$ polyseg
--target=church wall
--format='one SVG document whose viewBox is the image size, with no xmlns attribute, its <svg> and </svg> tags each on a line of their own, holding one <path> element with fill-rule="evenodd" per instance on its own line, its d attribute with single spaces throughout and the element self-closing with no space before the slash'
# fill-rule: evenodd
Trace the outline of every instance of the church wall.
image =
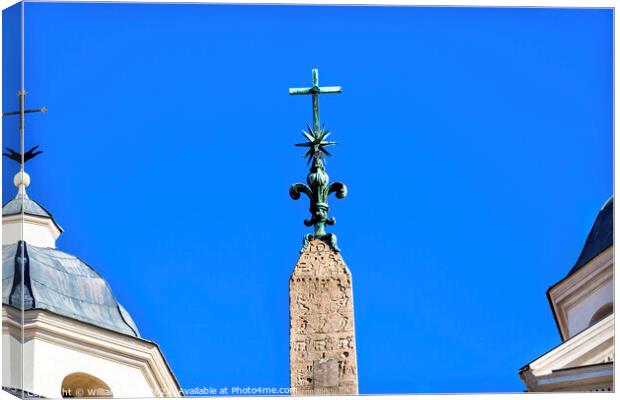
<svg viewBox="0 0 620 400">
<path fill-rule="evenodd" d="M 91 354 L 39 339 L 34 339 L 35 347 L 35 356 L 32 367 L 33 373 L 33 381 L 32 392 L 48 397 L 61 397 L 61 385 L 64 378 L 71 373 L 81 372 L 93 375 L 107 384 L 115 397 L 130 397 L 153 396 L 154 394 L 140 369 L 136 367 L 120 363 L 102 356 Z"/>
<path fill-rule="evenodd" d="M 157 397 L 179 396 L 178 384 L 156 345 L 146 340 L 104 329 L 45 311 L 34 309 L 25 313 L 25 345 L 21 346 L 19 339 L 21 335 L 19 310 L 13 307 L 3 305 L 3 385 L 23 389 L 46 397 L 59 398 L 62 394 L 62 382 L 68 375 L 73 374 L 71 381 L 73 387 L 83 382 L 90 383 L 102 381 L 115 397 Z M 20 379 L 21 365 L 14 360 L 21 360 L 20 350 L 24 351 L 25 378 L 23 384 Z M 7 352 L 13 356 L 7 358 Z"/>
<path fill-rule="evenodd" d="M 573 272 L 550 288 L 548 292 L 561 334 L 563 340 L 567 340 L 587 328 L 592 318 L 602 306 L 613 302 L 613 279 L 614 257 L 614 246 L 610 246 L 578 270 Z"/>
<path fill-rule="evenodd" d="M 20 387 L 21 383 L 22 366 L 22 347 L 18 338 L 20 334 L 18 328 L 11 328 L 3 323 L 2 346 L 3 355 L 2 360 L 2 385 L 9 387 Z M 9 330 L 13 330 L 13 334 L 9 334 Z"/>
<path fill-rule="evenodd" d="M 3 358 L 2 385 L 10 387 L 19 388 L 23 385 L 25 388 L 32 387 L 33 375 L 32 365 L 33 343 L 31 340 L 26 340 L 23 345 L 21 339 L 21 330 L 18 325 L 13 325 L 3 324 L 2 346 L 3 344 Z M 22 380 L 22 373 L 23 375 L 23 383 Z"/>
<path fill-rule="evenodd" d="M 579 303 L 575 304 L 572 308 L 567 311 L 568 319 L 569 335 L 572 336 L 587 328 L 592 317 L 601 307 L 610 302 L 613 302 L 613 281 L 608 281 L 601 286 L 582 299 Z"/>
</svg>

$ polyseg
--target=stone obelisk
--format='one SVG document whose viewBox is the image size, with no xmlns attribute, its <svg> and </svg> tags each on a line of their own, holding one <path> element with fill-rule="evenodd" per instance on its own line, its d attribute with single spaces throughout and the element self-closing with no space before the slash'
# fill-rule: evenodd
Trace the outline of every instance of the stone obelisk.
<svg viewBox="0 0 620 400">
<path fill-rule="evenodd" d="M 335 218 L 328 218 L 328 194 L 335 193 L 337 198 L 344 198 L 348 192 L 346 186 L 340 182 L 330 183 L 323 162 L 323 157 L 331 154 L 324 148 L 336 144 L 326 140 L 330 133 L 319 123 L 318 94 L 341 93 L 341 87 L 319 87 L 317 69 L 313 71 L 313 84 L 311 88 L 299 88 L 289 89 L 290 94 L 312 94 L 313 112 L 313 127 L 302 132 L 307 142 L 295 145 L 308 148 L 305 155 L 312 164 L 307 179 L 307 184 L 297 183 L 290 188 L 290 196 L 297 201 L 303 192 L 309 199 L 311 218 L 304 221 L 305 226 L 314 226 L 314 233 L 305 235 L 300 257 L 291 276 L 289 284 L 290 326 L 290 382 L 292 395 L 358 394 L 358 384 L 352 286 L 351 274 L 344 262 L 337 245 L 335 234 L 325 232 L 325 226 L 335 224 Z"/>
</svg>

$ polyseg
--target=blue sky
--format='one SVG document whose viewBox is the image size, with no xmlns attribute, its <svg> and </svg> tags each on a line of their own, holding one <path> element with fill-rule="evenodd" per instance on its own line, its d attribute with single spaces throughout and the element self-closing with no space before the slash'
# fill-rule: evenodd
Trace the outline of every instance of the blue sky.
<svg viewBox="0 0 620 400">
<path fill-rule="evenodd" d="M 308 205 L 305 199 L 295 202 L 288 197 L 289 186 L 308 174 L 300 149 L 293 147 L 311 116 L 310 98 L 286 94 L 289 87 L 309 86 L 312 68 L 319 68 L 322 85 L 343 85 L 344 93 L 321 97 L 321 115 L 338 143 L 326 165 L 331 178 L 348 184 L 349 197 L 329 202 L 342 253 L 353 274 L 360 393 L 518 392 L 524 389 L 517 372 L 520 367 L 561 342 L 544 292 L 571 269 L 600 207 L 613 192 L 612 70 L 612 10 L 578 9 L 258 6 L 26 3 L 26 85 L 30 107 L 48 106 L 49 114 L 28 117 L 27 147 L 41 143 L 44 154 L 26 166 L 33 179 L 29 194 L 51 211 L 65 231 L 57 243 L 62 250 L 78 255 L 106 277 L 120 302 L 129 310 L 145 338 L 158 342 L 182 386 L 288 386 L 288 279 L 298 257 Z M 16 105 L 18 78 L 16 9 L 4 11 L 4 108 Z M 3 159 L 3 194 L 5 201 L 15 195 L 11 182 L 14 166 Z M 15 144 L 16 122 L 4 119 L 4 143 Z"/>
</svg>

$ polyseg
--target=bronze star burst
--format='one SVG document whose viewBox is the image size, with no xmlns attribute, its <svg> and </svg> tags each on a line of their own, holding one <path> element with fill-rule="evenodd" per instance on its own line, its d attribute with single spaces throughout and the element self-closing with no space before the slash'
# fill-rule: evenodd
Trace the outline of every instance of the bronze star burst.
<svg viewBox="0 0 620 400">
<path fill-rule="evenodd" d="M 308 149 L 303 157 L 308 159 L 308 163 L 315 158 L 321 158 L 323 154 L 331 156 L 325 147 L 337 144 L 337 142 L 330 141 L 326 141 L 327 137 L 331 134 L 329 130 L 326 130 L 324 126 L 314 131 L 307 123 L 307 131 L 302 131 L 302 135 L 308 140 L 307 142 L 295 144 L 298 147 L 307 147 Z"/>
</svg>

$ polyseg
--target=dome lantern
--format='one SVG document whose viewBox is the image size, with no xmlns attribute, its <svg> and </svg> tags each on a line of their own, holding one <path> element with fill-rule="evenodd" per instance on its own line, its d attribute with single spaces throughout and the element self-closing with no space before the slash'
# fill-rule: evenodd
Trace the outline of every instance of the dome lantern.
<svg viewBox="0 0 620 400">
<path fill-rule="evenodd" d="M 55 248 L 57 239 L 63 231 L 63 230 L 56 222 L 52 216 L 45 208 L 35 201 L 29 198 L 26 192 L 26 188 L 30 185 L 31 180 L 29 175 L 24 171 L 19 171 L 14 178 L 14 183 L 17 189 L 17 196 L 2 207 L 2 219 L 3 245 L 14 244 L 21 240 L 23 240 L 30 244 L 41 247 Z"/>
</svg>

